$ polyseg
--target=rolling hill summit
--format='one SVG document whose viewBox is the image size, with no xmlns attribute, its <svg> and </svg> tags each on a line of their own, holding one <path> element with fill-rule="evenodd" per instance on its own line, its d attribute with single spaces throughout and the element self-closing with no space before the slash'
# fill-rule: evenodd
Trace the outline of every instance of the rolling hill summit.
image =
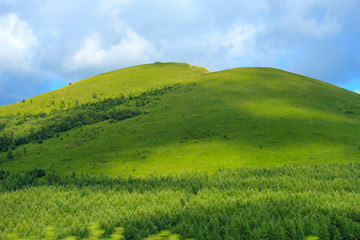
<svg viewBox="0 0 360 240">
<path fill-rule="evenodd" d="M 360 128 L 360 95 L 318 80 L 277 69 L 252 67 L 231 69 L 211 73 L 205 68 L 185 63 L 155 63 L 126 68 L 97 75 L 74 83 L 54 91 L 46 93 L 0 108 L 0 167 L 18 172 L 39 168 L 59 173 L 86 172 L 97 175 L 103 173 L 114 176 L 125 175 L 145 176 L 154 173 L 163 174 L 197 170 L 215 171 L 222 168 L 277 166 L 290 163 L 309 164 L 358 161 L 360 156 L 360 136 L 356 130 Z"/>
</svg>

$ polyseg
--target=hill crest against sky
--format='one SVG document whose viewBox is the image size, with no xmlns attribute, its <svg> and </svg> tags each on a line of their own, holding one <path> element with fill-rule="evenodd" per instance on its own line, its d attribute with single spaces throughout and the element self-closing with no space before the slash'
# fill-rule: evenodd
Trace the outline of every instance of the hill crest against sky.
<svg viewBox="0 0 360 240">
<path fill-rule="evenodd" d="M 70 86 L 32 98 L 16 104 L 0 108 L 2 135 L 8 136 L 9 144 L 17 143 L 13 159 L 6 161 L 6 153 L 0 153 L 1 167 L 15 171 L 31 169 L 35 167 L 62 172 L 82 171 L 97 174 L 102 172 L 114 175 L 145 175 L 155 172 L 164 173 L 188 170 L 204 170 L 213 171 L 222 167 L 257 166 L 281 165 L 287 163 L 309 164 L 327 162 L 348 162 L 357 161 L 360 155 L 359 146 L 360 138 L 354 129 L 360 129 L 360 95 L 314 79 L 273 68 L 239 68 L 210 73 L 206 69 L 183 63 L 156 63 L 122 69 L 98 75 L 78 82 Z"/>
<path fill-rule="evenodd" d="M 50 1 L 45 4 L 41 1 L 0 1 L 0 8 L 0 74 L 0 105 L 11 103 L 54 89 L 53 87 L 72 82 L 103 72 L 128 66 L 159 61 L 189 62 L 205 66 L 212 71 L 241 66 L 270 66 L 316 78 L 353 91 L 360 90 L 360 78 L 359 65 L 360 47 L 359 20 L 358 15 L 360 4 L 358 0 L 335 1 L 313 0 L 290 2 L 284 0 L 272 1 L 268 0 L 250 1 L 229 0 L 227 3 L 202 0 L 196 1 L 175 0 L 171 1 L 112 1 L 89 0 L 80 2 Z"/>
</svg>

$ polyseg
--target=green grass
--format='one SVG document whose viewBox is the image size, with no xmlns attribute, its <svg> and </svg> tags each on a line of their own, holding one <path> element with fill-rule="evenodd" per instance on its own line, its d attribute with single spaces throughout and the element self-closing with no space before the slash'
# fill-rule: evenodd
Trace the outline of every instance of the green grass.
<svg viewBox="0 0 360 240">
<path fill-rule="evenodd" d="M 360 117 L 360 95 L 314 79 L 272 68 L 241 68 L 209 73 L 206 69 L 179 63 L 157 63 L 123 69 L 99 75 L 19 103 L 0 108 L 0 124 L 1 134 L 23 137 L 25 133 L 40 129 L 50 117 L 38 118 L 28 114 L 63 109 L 49 116 L 71 117 L 78 108 L 73 106 L 125 94 L 128 100 L 117 106 L 101 104 L 89 111 L 89 116 L 97 111 L 107 115 L 115 108 L 137 110 L 142 114 L 119 121 L 111 119 L 74 128 L 46 140 L 17 146 L 12 152 L 15 158 L 6 161 L 8 152 L 0 152 L 0 168 L 21 174 L 9 175 L 0 170 L 0 239 L 6 239 L 8 234 L 15 233 L 22 237 L 34 236 L 43 237 L 46 227 L 54 226 L 57 239 L 73 235 L 83 238 L 89 236 L 87 228 L 91 222 L 98 222 L 105 231 L 104 237 L 109 237 L 115 227 L 123 226 L 128 239 L 140 239 L 165 229 L 187 238 L 204 239 L 303 239 L 311 234 L 325 239 L 360 239 L 359 201 Z M 156 95 L 148 95 L 140 101 L 150 101 L 144 106 L 136 106 L 138 99 L 132 97 L 150 89 L 159 89 L 176 83 L 180 83 L 164 91 L 156 91 Z M 46 177 L 38 178 L 34 174 L 22 173 L 40 167 L 48 173 Z M 92 177 L 88 175 L 65 176 L 75 171 L 104 176 Z M 111 178 L 106 175 L 131 177 Z"/>
<path fill-rule="evenodd" d="M 159 98 L 158 103 L 142 107 L 142 111 L 148 109 L 149 113 L 121 121 L 111 123 L 107 121 L 71 130 L 41 144 L 32 143 L 17 148 L 14 152 L 15 160 L 2 163 L 0 167 L 12 171 L 30 170 L 36 167 L 51 171 L 55 170 L 61 173 L 80 171 L 99 174 L 144 176 L 155 172 L 159 174 L 189 170 L 205 170 L 211 172 L 223 167 L 230 168 L 245 166 L 256 167 L 279 165 L 291 163 L 313 164 L 335 162 L 357 162 L 360 158 L 360 135 L 356 132 L 360 127 L 360 95 L 314 79 L 272 68 L 240 68 L 205 74 L 205 70 L 193 71 L 187 64 L 162 64 L 146 65 L 115 71 L 78 82 L 68 87 L 69 98 L 73 101 L 75 94 L 84 91 L 81 102 L 94 101 L 91 96 L 95 89 L 104 89 L 98 92 L 99 96 L 114 96 L 121 93 L 138 92 L 175 82 L 181 82 L 185 85 Z M 71 144 L 80 139 L 83 141 L 77 146 Z M 5 157 L 7 153 L 0 153 L 0 159 Z M 127 87 L 118 89 L 113 87 L 123 85 Z M 0 111 L 7 111 L 8 107 L 2 107 Z M 133 77 L 128 81 L 122 76 Z M 345 111 L 354 112 L 350 114 Z"/>
<path fill-rule="evenodd" d="M 0 108 L 0 115 L 12 114 L 29 112 L 34 113 L 44 112 L 48 113 L 53 109 L 59 109 L 62 101 L 66 108 L 75 106 L 77 100 L 79 104 L 95 101 L 99 99 L 118 96 L 121 94 L 127 95 L 131 93 L 136 94 L 142 92 L 147 89 L 160 87 L 165 85 L 190 81 L 197 77 L 208 73 L 208 70 L 205 68 L 185 63 L 156 63 L 131 67 L 108 72 L 91 77 L 56 90 L 27 99 L 23 102 L 14 103 Z"/>
</svg>

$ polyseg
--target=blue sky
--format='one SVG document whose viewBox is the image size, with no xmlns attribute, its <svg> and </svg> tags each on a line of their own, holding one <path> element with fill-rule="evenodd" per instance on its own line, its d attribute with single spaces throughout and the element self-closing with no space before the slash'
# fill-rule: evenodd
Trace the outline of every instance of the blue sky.
<svg viewBox="0 0 360 240">
<path fill-rule="evenodd" d="M 46 0 L 0 0 L 0 105 L 7 104 L 64 86 L 69 83 L 106 71 L 144 63 L 173 61 L 201 65 L 214 71 L 237 67 L 252 66 L 265 66 L 274 67 L 316 78 L 345 88 L 352 91 L 360 91 L 360 0 L 189 0 L 64 0 L 60 1 Z"/>
</svg>

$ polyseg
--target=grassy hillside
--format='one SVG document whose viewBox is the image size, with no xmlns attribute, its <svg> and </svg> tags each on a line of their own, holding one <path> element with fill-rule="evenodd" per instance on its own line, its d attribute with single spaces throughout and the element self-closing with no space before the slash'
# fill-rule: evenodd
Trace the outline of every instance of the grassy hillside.
<svg viewBox="0 0 360 240">
<path fill-rule="evenodd" d="M 165 85 L 190 81 L 194 78 L 207 73 L 209 71 L 205 68 L 185 63 L 156 63 L 131 67 L 117 70 L 97 75 L 72 84 L 56 90 L 27 99 L 23 102 L 8 105 L 0 108 L 0 115 L 12 114 L 29 112 L 34 113 L 45 112 L 49 112 L 53 109 L 68 108 L 80 104 L 97 101 L 98 99 L 119 96 L 117 95 L 123 94 L 127 95 L 131 93 L 136 94 L 150 88 L 157 88 Z"/>
<path fill-rule="evenodd" d="M 37 106 L 41 105 L 41 98 L 48 100 L 57 94 L 68 94 L 66 98 L 72 104 L 76 98 L 80 103 L 100 100 L 92 97 L 96 89 L 98 98 L 117 96 L 122 93 L 141 92 L 151 88 L 158 88 L 176 82 L 182 83 L 165 94 L 151 97 L 151 102 L 140 106 L 130 103 L 125 106 L 138 110 L 143 114 L 119 121 L 108 120 L 72 129 L 40 143 L 31 143 L 19 146 L 13 151 L 14 159 L 1 163 L 0 167 L 12 171 L 30 170 L 36 167 L 61 173 L 76 171 L 82 171 L 96 174 L 103 173 L 114 175 L 147 175 L 154 172 L 161 173 L 178 172 L 186 170 L 207 170 L 212 172 L 221 167 L 230 168 L 244 166 L 264 166 L 281 165 L 285 163 L 301 163 L 306 164 L 336 162 L 354 162 L 360 159 L 360 137 L 356 130 L 360 128 L 360 95 L 345 90 L 317 80 L 272 68 L 238 68 L 207 74 L 205 69 L 191 67 L 190 65 L 173 63 L 146 65 L 124 69 L 93 77 L 56 91 L 35 97 L 32 104 L 38 101 Z M 32 110 L 28 101 L 0 108 L 1 113 L 8 113 L 11 107 L 28 111 Z M 5 160 L 8 153 L 0 153 L 0 158 Z M 50 111 L 51 106 L 41 109 Z"/>
</svg>

